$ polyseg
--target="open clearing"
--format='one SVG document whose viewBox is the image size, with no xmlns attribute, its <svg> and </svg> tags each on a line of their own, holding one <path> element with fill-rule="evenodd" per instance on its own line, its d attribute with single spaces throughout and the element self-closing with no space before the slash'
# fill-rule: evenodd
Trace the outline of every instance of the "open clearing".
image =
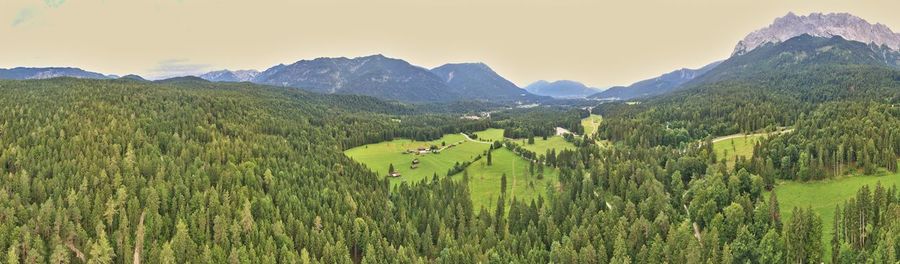
<svg viewBox="0 0 900 264">
<path fill-rule="evenodd" d="M 591 114 L 589 117 L 582 119 L 581 124 L 583 126 L 585 135 L 592 137 L 597 131 L 598 127 L 602 121 L 602 117 L 599 115 Z"/>
<path fill-rule="evenodd" d="M 810 207 L 820 216 L 823 224 L 823 244 L 826 251 L 826 256 L 830 256 L 831 247 L 830 242 L 833 231 L 834 210 L 836 205 L 841 205 L 855 194 L 863 185 L 869 185 L 871 191 L 879 181 L 886 188 L 895 185 L 900 185 L 900 173 L 881 172 L 880 174 L 869 176 L 847 176 L 839 179 L 810 182 L 781 182 L 775 189 L 779 202 L 783 223 L 787 224 L 791 216 L 794 206 L 803 208 Z"/>
<path fill-rule="evenodd" d="M 446 176 L 448 170 L 452 168 L 456 162 L 460 163 L 473 160 L 476 156 L 481 154 L 489 148 L 490 144 L 481 144 L 469 141 L 461 134 L 449 134 L 437 140 L 425 142 L 406 139 L 400 139 L 361 146 L 345 151 L 347 156 L 365 165 L 382 177 L 387 177 L 389 165 L 393 164 L 396 171 L 400 173 L 402 177 L 390 178 L 391 183 L 395 184 L 405 181 L 415 182 L 425 179 L 430 179 L 435 173 L 439 176 Z M 432 144 L 441 147 L 442 142 L 448 145 L 457 144 L 459 145 L 445 149 L 439 154 L 430 153 L 421 155 L 403 153 L 407 150 L 416 150 L 421 147 L 429 148 Z M 420 163 L 416 169 L 411 169 L 413 159 L 418 159 Z"/>
<path fill-rule="evenodd" d="M 549 137 L 545 141 L 540 137 L 535 137 L 535 144 L 528 144 L 526 139 L 517 139 L 513 141 L 518 144 L 524 148 L 530 151 L 534 152 L 539 155 L 545 154 L 548 150 L 552 149 L 556 149 L 557 154 L 558 152 L 564 149 L 572 150 L 576 147 L 571 143 L 567 141 L 561 136 L 555 136 Z"/>
<path fill-rule="evenodd" d="M 461 134 L 448 134 L 440 139 L 426 142 L 401 139 L 361 146 L 345 151 L 347 156 L 365 165 L 382 177 L 387 177 L 389 165 L 393 164 L 400 177 L 389 178 L 392 185 L 404 182 L 416 182 L 431 178 L 435 173 L 440 177 L 445 177 L 447 173 L 457 162 L 461 163 L 474 160 L 476 156 L 485 154 L 491 144 L 469 141 Z M 492 151 L 492 165 L 487 167 L 485 156 L 468 167 L 470 179 L 469 187 L 475 210 L 483 206 L 490 209 L 495 207 L 500 191 L 501 175 L 507 173 L 507 200 L 512 197 L 528 201 L 546 193 L 547 184 L 556 184 L 558 172 L 550 167 L 545 167 L 544 180 L 538 180 L 530 175 L 528 161 L 505 148 Z M 536 144 L 528 146 L 534 149 L 544 149 L 539 154 L 544 154 L 547 148 L 575 148 L 572 144 L 557 136 L 544 141 L 536 137 Z M 403 154 L 407 150 L 416 150 L 421 147 L 429 148 L 432 144 L 441 147 L 442 143 L 458 145 L 444 149 L 440 154 Z M 489 129 L 475 133 L 481 139 L 503 139 L 503 129 Z M 411 170 L 412 160 L 417 158 L 419 161 L 418 168 Z M 462 173 L 453 176 L 455 180 L 462 180 Z"/>
<path fill-rule="evenodd" d="M 489 141 L 491 142 L 499 140 L 503 140 L 504 130 L 505 129 L 488 129 L 486 130 L 473 133 L 479 137 L 477 139 L 481 141 Z"/>
<path fill-rule="evenodd" d="M 509 207 L 509 202 L 513 197 L 519 200 L 529 201 L 547 193 L 547 185 L 556 184 L 558 177 L 558 171 L 549 167 L 545 167 L 543 180 L 537 180 L 537 169 L 535 169 L 535 176 L 530 175 L 528 161 L 520 157 L 506 148 L 502 148 L 492 151 L 492 165 L 488 166 L 484 158 L 470 165 L 468 169 L 469 179 L 469 186 L 475 210 L 480 210 L 481 205 L 490 210 L 495 208 L 501 189 L 501 178 L 503 174 L 507 173 L 507 199 L 506 206 Z M 462 178 L 461 174 L 454 177 Z"/>
<path fill-rule="evenodd" d="M 753 134 L 749 135 L 735 135 L 721 138 L 721 139 L 713 141 L 713 148 L 716 154 L 717 159 L 726 159 L 727 164 L 729 167 L 733 166 L 737 157 L 744 157 L 748 159 L 752 157 L 754 146 L 758 140 L 764 138 L 768 134 Z"/>
</svg>

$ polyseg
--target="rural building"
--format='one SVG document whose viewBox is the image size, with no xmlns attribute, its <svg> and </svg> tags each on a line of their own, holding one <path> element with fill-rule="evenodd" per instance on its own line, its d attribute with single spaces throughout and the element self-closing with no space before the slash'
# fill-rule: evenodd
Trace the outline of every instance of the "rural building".
<svg viewBox="0 0 900 264">
<path fill-rule="evenodd" d="M 398 172 L 394 172 L 392 173 L 391 173 L 387 176 L 392 177 L 399 177 L 402 175 Z"/>
</svg>

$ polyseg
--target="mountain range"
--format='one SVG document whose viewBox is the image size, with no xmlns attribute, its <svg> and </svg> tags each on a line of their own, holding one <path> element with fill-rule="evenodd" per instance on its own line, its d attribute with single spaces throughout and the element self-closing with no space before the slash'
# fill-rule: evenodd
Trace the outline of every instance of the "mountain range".
<svg viewBox="0 0 900 264">
<path fill-rule="evenodd" d="M 381 54 L 355 58 L 319 58 L 311 60 L 301 60 L 289 65 L 278 65 L 261 72 L 247 71 L 216 71 L 198 76 L 209 81 L 246 81 L 274 86 L 291 87 L 327 94 L 349 94 L 366 95 L 384 99 L 412 102 L 443 102 L 467 100 L 494 101 L 529 101 L 542 99 L 542 97 L 531 94 L 505 79 L 483 63 L 470 63 L 448 64 L 432 69 L 428 69 L 410 64 L 404 60 L 386 57 Z"/>
<path fill-rule="evenodd" d="M 872 24 L 861 18 L 845 13 L 813 13 L 804 17 L 789 13 L 783 17 L 776 18 L 772 24 L 749 34 L 737 43 L 730 58 L 722 62 L 715 62 L 696 70 L 684 69 L 668 73 L 661 76 L 641 81 L 626 87 L 616 87 L 588 97 L 596 99 L 615 99 L 624 100 L 656 96 L 679 90 L 686 86 L 695 85 L 712 81 L 727 79 L 736 75 L 745 75 L 750 69 L 762 70 L 789 67 L 795 65 L 844 64 L 859 64 L 885 66 L 896 68 L 900 65 L 900 34 L 895 33 L 884 24 Z M 756 50 L 766 50 L 762 52 L 753 52 Z"/>
<path fill-rule="evenodd" d="M 86 71 L 78 68 L 66 67 L 51 67 L 43 68 L 21 67 L 6 69 L 0 69 L 0 79 L 26 80 L 35 79 L 45 79 L 57 77 L 69 77 L 91 79 L 106 79 L 115 78 L 115 76 L 110 76 L 95 72 Z"/>
<path fill-rule="evenodd" d="M 589 87 L 577 81 L 565 80 L 560 80 L 551 82 L 544 80 L 539 80 L 525 87 L 524 89 L 529 92 L 536 95 L 548 96 L 558 98 L 564 98 L 568 99 L 577 98 L 584 98 L 602 91 L 604 89 Z"/>
<path fill-rule="evenodd" d="M 749 34 L 735 46 L 733 55 L 741 55 L 766 44 L 777 43 L 805 34 L 810 36 L 828 38 L 839 36 L 845 39 L 880 46 L 884 45 L 893 50 L 900 50 L 900 34 L 895 33 L 885 25 L 879 23 L 872 24 L 863 19 L 847 13 L 831 13 L 827 14 L 815 13 L 805 16 L 798 16 L 791 12 L 785 16 L 778 18 L 770 25 Z"/>
<path fill-rule="evenodd" d="M 685 68 L 673 71 L 651 79 L 640 81 L 628 86 L 617 86 L 596 94 L 591 95 L 587 98 L 598 99 L 606 99 L 627 100 L 636 98 L 647 97 L 664 94 L 675 90 L 683 84 L 695 78 L 704 74 L 708 71 L 716 67 L 720 62 L 714 62 L 697 69 L 689 69 Z"/>
<path fill-rule="evenodd" d="M 462 98 L 472 100 L 504 101 L 527 100 L 531 100 L 538 99 L 538 97 L 521 88 L 499 75 L 486 65 L 482 63 L 461 63 L 459 64 L 446 64 L 430 70 L 430 72 L 436 75 L 450 88 Z"/>
<path fill-rule="evenodd" d="M 276 86 L 297 88 L 325 94 L 354 94 L 407 102 L 497 101 L 514 102 L 532 102 L 551 98 L 578 98 L 628 100 L 659 96 L 707 82 L 713 82 L 768 69 L 791 67 L 795 65 L 818 65 L 822 64 L 853 65 L 860 64 L 885 66 L 893 68 L 900 68 L 900 36 L 885 25 L 869 23 L 865 20 L 846 13 L 814 13 L 804 16 L 789 13 L 767 26 L 750 33 L 735 45 L 732 55 L 724 61 L 711 63 L 698 69 L 680 69 L 626 86 L 613 87 L 603 91 L 572 81 L 538 81 L 522 89 L 482 63 L 453 63 L 430 69 L 417 66 L 403 60 L 377 55 L 353 58 L 319 58 L 311 60 L 301 60 L 288 65 L 280 64 L 260 72 L 253 70 L 219 70 L 200 75 L 202 79 L 215 82 L 248 82 Z M 70 67 L 20 68 L 0 69 L 0 79 L 42 79 L 59 77 L 106 79 L 119 77 Z M 127 75 L 127 79 L 144 80 L 137 75 Z"/>
<path fill-rule="evenodd" d="M 219 82 L 247 82 L 251 81 L 261 72 L 254 70 L 240 70 L 236 71 L 224 70 L 219 70 L 200 75 L 199 77 L 210 81 Z"/>
</svg>

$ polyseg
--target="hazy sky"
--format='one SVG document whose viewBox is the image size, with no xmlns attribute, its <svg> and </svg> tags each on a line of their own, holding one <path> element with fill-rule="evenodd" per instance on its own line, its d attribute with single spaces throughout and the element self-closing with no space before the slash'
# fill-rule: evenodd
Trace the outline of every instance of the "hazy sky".
<svg viewBox="0 0 900 264">
<path fill-rule="evenodd" d="M 873 23 L 879 22 L 900 31 L 900 1 L 848 0 L 694 0 L 614 1 L 562 0 L 145 0 L 0 0 L 0 67 L 31 66 L 73 66 L 110 74 L 136 73 L 150 78 L 194 73 L 220 69 L 265 69 L 274 65 L 319 57 L 354 57 L 379 53 L 430 68 L 449 62 L 485 62 L 496 71 L 521 86 L 540 79 L 573 79 L 598 87 L 626 84 L 683 67 L 695 68 L 729 56 L 736 42 L 752 31 L 765 26 L 790 11 L 803 15 L 813 12 L 849 12 Z"/>
</svg>

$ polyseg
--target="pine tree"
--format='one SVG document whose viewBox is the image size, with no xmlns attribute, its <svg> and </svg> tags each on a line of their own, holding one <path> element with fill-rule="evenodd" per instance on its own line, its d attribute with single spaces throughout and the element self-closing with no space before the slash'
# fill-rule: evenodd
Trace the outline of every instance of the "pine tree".
<svg viewBox="0 0 900 264">
<path fill-rule="evenodd" d="M 108 240 L 105 229 L 102 224 L 98 224 L 97 230 L 98 236 L 95 241 L 91 244 L 90 251 L 90 256 L 87 262 L 89 264 L 112 264 L 115 253 Z"/>
<path fill-rule="evenodd" d="M 506 194 L 507 186 L 507 178 L 506 173 L 503 173 L 501 177 L 501 194 Z"/>
</svg>

